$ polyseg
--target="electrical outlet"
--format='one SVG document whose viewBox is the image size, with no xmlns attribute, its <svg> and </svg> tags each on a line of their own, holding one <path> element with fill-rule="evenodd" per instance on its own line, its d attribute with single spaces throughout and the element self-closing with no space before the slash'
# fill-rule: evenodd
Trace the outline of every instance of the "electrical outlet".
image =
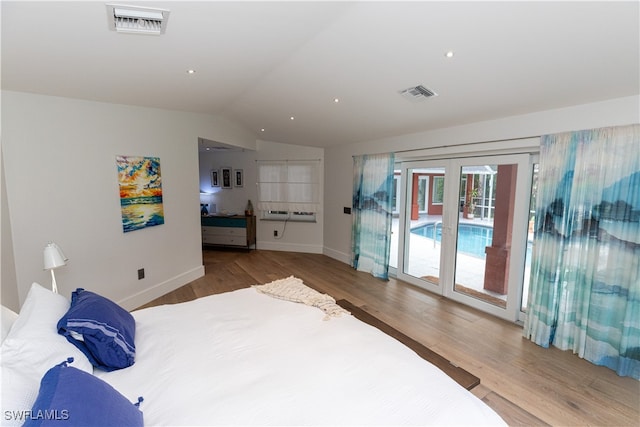
<svg viewBox="0 0 640 427">
<path fill-rule="evenodd" d="M 278 237 L 278 231 L 276 230 L 273 231 L 273 236 L 276 237 Z"/>
<path fill-rule="evenodd" d="M 343 207 L 343 213 L 346 214 L 351 214 L 351 207 Z"/>
<path fill-rule="evenodd" d="M 145 272 L 144 268 L 140 268 L 142 269 L 138 269 L 138 280 L 141 280 L 145 278 Z"/>
</svg>

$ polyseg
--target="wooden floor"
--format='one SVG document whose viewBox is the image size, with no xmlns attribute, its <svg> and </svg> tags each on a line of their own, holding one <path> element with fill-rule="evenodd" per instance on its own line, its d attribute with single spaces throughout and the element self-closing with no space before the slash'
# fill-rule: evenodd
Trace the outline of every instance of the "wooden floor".
<svg viewBox="0 0 640 427">
<path fill-rule="evenodd" d="M 570 353 L 553 348 L 544 349 L 523 338 L 521 327 L 459 304 L 397 280 L 381 281 L 368 274 L 355 271 L 347 265 L 323 255 L 268 251 L 235 252 L 204 250 L 205 276 L 144 306 L 182 302 L 208 295 L 237 289 L 293 275 L 302 279 L 309 286 L 338 299 L 345 299 L 438 353 L 481 379 L 481 384 L 471 391 L 496 410 L 509 425 L 602 426 L 640 426 L 640 382 L 627 377 L 620 377 L 607 368 L 596 366 Z"/>
</svg>

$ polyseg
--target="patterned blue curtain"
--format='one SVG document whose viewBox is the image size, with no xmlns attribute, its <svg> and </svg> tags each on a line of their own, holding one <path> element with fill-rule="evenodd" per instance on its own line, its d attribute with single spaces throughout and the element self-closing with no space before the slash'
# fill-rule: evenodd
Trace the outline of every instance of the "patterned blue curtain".
<svg viewBox="0 0 640 427">
<path fill-rule="evenodd" d="M 352 207 L 352 266 L 360 271 L 370 272 L 374 277 L 388 279 L 392 218 L 392 200 L 394 184 L 394 153 L 385 154 L 354 156 L 354 183 Z"/>
<path fill-rule="evenodd" d="M 570 349 L 586 360 L 611 368 L 621 375 L 640 379 L 640 125 L 572 132 L 542 137 L 538 189 L 536 204 L 536 219 L 529 299 L 524 335 L 543 347 L 553 345 L 564 350 Z"/>
</svg>

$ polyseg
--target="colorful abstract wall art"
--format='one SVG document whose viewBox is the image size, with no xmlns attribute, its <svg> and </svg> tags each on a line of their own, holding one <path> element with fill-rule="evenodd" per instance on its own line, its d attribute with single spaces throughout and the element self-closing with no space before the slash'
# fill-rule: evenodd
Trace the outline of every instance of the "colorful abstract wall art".
<svg viewBox="0 0 640 427">
<path fill-rule="evenodd" d="M 119 186 L 123 231 L 128 232 L 148 227 L 164 224 L 164 218 L 160 161 L 159 157 L 120 156 L 116 156 L 116 160 L 118 171 Z"/>
</svg>

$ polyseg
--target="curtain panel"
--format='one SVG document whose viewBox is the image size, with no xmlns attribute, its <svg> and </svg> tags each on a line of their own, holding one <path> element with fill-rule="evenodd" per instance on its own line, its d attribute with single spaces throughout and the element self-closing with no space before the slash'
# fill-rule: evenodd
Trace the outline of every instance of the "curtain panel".
<svg viewBox="0 0 640 427">
<path fill-rule="evenodd" d="M 640 125 L 632 125 L 542 136 L 538 188 L 536 199 L 536 219 L 529 298 L 524 335 L 543 347 L 553 345 L 564 350 L 570 350 L 595 364 L 607 366 L 621 375 L 640 379 Z"/>
<path fill-rule="evenodd" d="M 352 212 L 352 266 L 358 270 L 369 272 L 376 278 L 388 279 L 392 218 L 393 207 L 392 202 L 394 183 L 394 153 L 383 154 L 354 156 L 354 166 Z"/>
</svg>

